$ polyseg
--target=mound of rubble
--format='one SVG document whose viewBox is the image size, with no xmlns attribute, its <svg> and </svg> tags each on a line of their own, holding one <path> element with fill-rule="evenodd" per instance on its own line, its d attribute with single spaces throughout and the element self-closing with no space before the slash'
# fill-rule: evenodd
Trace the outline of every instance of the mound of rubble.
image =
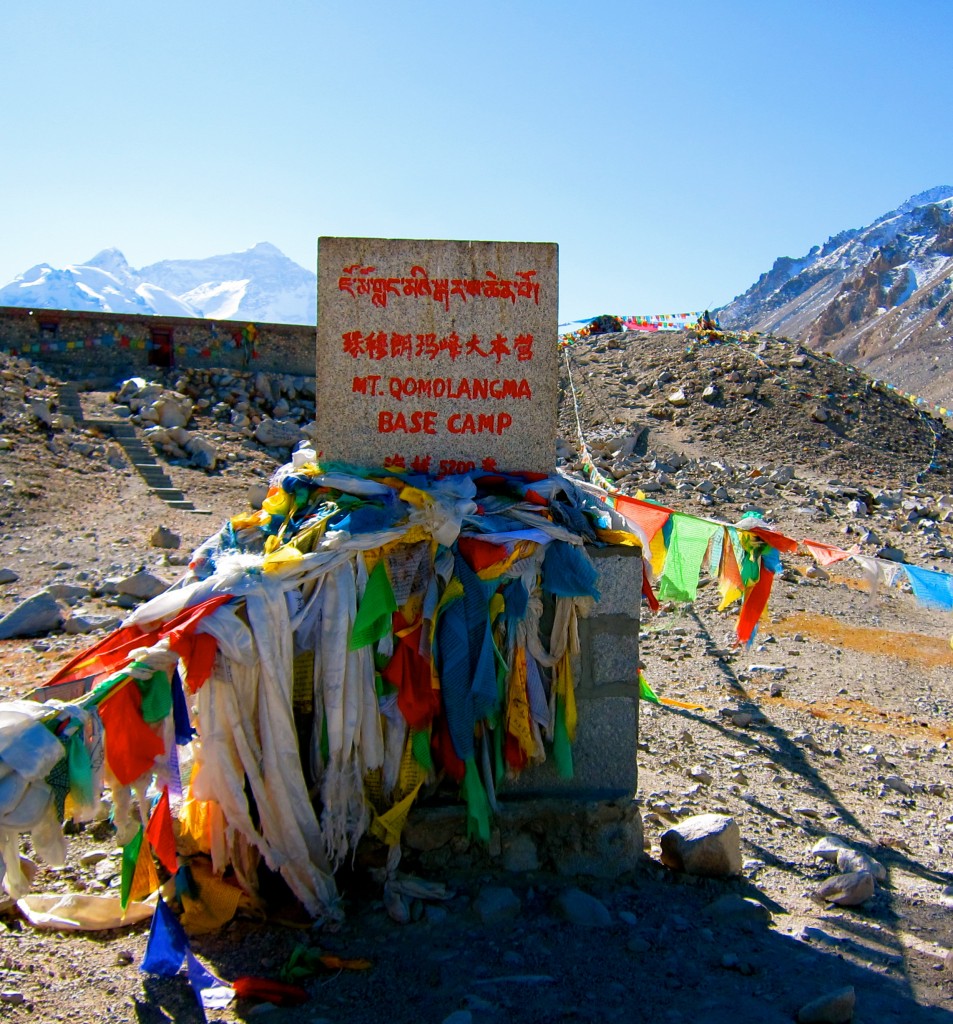
<svg viewBox="0 0 953 1024">
<path fill-rule="evenodd" d="M 793 462 L 800 476 L 837 479 L 857 488 L 905 486 L 930 476 L 948 486 L 953 467 L 953 433 L 901 396 L 857 370 L 781 339 L 767 337 L 702 344 L 688 332 L 652 333 L 627 332 L 581 339 L 564 349 L 567 369 L 561 382 L 560 426 L 565 439 L 574 445 L 577 431 L 570 384 L 571 372 L 583 433 L 593 446 L 616 439 L 620 458 L 608 466 L 617 479 L 654 473 L 652 450 L 680 453 L 689 457 L 704 452 L 704 461 L 763 469 Z"/>
</svg>

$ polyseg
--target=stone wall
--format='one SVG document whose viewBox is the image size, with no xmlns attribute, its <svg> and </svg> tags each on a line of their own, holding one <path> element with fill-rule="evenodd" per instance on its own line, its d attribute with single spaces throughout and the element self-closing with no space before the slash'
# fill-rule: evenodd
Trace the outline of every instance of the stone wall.
<svg viewBox="0 0 953 1024">
<path fill-rule="evenodd" d="M 19 355 L 76 379 L 147 375 L 152 367 L 215 368 L 272 372 L 313 377 L 315 361 L 315 328 L 307 325 L 251 324 L 235 321 L 88 312 L 0 307 L 0 351 Z"/>
</svg>

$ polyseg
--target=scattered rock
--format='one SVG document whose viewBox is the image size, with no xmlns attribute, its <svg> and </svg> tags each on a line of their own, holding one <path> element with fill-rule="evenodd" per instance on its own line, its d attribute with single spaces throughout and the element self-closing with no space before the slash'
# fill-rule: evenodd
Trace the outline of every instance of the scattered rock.
<svg viewBox="0 0 953 1024">
<path fill-rule="evenodd" d="M 161 524 L 153 532 L 150 536 L 149 541 L 151 546 L 163 549 L 178 549 L 181 543 L 181 537 Z"/>
<path fill-rule="evenodd" d="M 0 620 L 0 640 L 18 637 L 29 637 L 45 635 L 51 631 L 60 628 L 62 617 L 60 606 L 52 595 L 47 591 L 43 590 L 27 598 Z"/>
<path fill-rule="evenodd" d="M 798 1024 L 848 1024 L 853 1018 L 855 1003 L 855 991 L 853 986 L 848 986 L 821 996 L 804 1005 L 798 1010 L 797 1017 Z"/>
<path fill-rule="evenodd" d="M 7 568 L 0 568 L 0 584 L 16 582 L 20 577 L 14 570 Z"/>
<path fill-rule="evenodd" d="M 895 775 L 891 775 L 886 777 L 883 781 L 885 787 L 907 796 L 912 795 L 913 791 L 912 787 L 899 776 Z"/>
<path fill-rule="evenodd" d="M 887 878 L 886 868 L 877 860 L 862 852 L 849 849 L 842 849 L 837 852 L 836 863 L 838 870 L 843 873 L 848 873 L 865 871 L 870 873 L 876 881 L 885 882 Z"/>
<path fill-rule="evenodd" d="M 732 817 L 719 814 L 705 814 L 688 818 L 664 832 L 660 838 L 662 863 L 675 870 L 708 877 L 720 877 L 740 874 L 742 867 L 739 828 Z"/>
<path fill-rule="evenodd" d="M 482 888 L 473 902 L 473 909 L 480 922 L 485 925 L 497 924 L 517 917 L 521 910 L 521 901 L 511 888 L 487 885 Z"/>
<path fill-rule="evenodd" d="M 612 918 L 608 910 L 600 900 L 578 889 L 569 889 L 558 894 L 552 902 L 552 910 L 555 915 L 578 926 L 587 927 L 607 927 L 612 925 Z"/>
<path fill-rule="evenodd" d="M 265 417 L 255 429 L 254 437 L 260 443 L 269 447 L 284 447 L 291 448 L 301 440 L 301 432 L 297 424 L 289 422 L 281 422 Z"/>
<path fill-rule="evenodd" d="M 77 613 L 66 618 L 63 623 L 63 628 L 66 633 L 72 635 L 84 635 L 97 630 L 109 631 L 118 628 L 121 623 L 121 619 L 115 615 L 103 614 Z"/>
<path fill-rule="evenodd" d="M 820 884 L 813 894 L 820 901 L 842 906 L 856 906 L 865 902 L 873 896 L 875 888 L 874 876 L 869 871 L 854 871 L 832 876 Z"/>
<path fill-rule="evenodd" d="M 507 871 L 516 872 L 523 872 L 539 870 L 540 864 L 536 844 L 531 835 L 524 832 L 519 832 L 503 844 L 502 853 L 503 866 Z"/>
<path fill-rule="evenodd" d="M 166 591 L 170 585 L 146 570 L 142 570 L 117 582 L 117 593 L 141 600 L 151 599 Z"/>
<path fill-rule="evenodd" d="M 811 851 L 813 856 L 824 860 L 830 863 L 836 863 L 839 854 L 843 851 L 852 852 L 852 848 L 847 843 L 835 836 L 826 836 L 816 842 Z"/>
<path fill-rule="evenodd" d="M 706 908 L 706 913 L 720 922 L 750 929 L 757 927 L 767 926 L 771 920 L 771 913 L 763 904 L 752 898 L 733 893 L 726 893 L 718 898 Z"/>
</svg>

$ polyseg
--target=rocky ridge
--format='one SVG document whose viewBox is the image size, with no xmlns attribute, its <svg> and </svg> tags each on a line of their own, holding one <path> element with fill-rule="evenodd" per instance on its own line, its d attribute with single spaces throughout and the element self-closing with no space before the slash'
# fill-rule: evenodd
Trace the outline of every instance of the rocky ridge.
<svg viewBox="0 0 953 1024">
<path fill-rule="evenodd" d="M 858 364 L 873 376 L 883 376 L 904 389 L 945 407 L 953 403 L 953 370 L 946 354 L 953 301 L 953 188 L 941 186 L 915 196 L 866 227 L 841 232 L 799 259 L 781 258 L 753 286 L 718 312 L 726 327 L 783 334 L 818 351 L 830 351 L 840 359 Z"/>
</svg>

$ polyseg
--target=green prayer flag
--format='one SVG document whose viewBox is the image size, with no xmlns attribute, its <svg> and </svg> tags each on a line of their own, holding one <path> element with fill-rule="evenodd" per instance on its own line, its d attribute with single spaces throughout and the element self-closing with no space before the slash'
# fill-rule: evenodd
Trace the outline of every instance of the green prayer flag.
<svg viewBox="0 0 953 1024">
<path fill-rule="evenodd" d="M 658 704 L 662 703 L 658 697 L 647 682 L 643 673 L 639 670 L 638 677 L 640 698 Z"/>
<path fill-rule="evenodd" d="M 560 777 L 566 779 L 572 779 L 574 774 L 572 748 L 565 722 L 565 703 L 563 698 L 557 697 L 555 721 L 553 740 L 553 756 L 557 771 Z"/>
<path fill-rule="evenodd" d="M 124 911 L 127 907 L 138 861 L 144 834 L 144 829 L 141 824 L 136 836 L 122 849 L 120 904 Z"/>
<path fill-rule="evenodd" d="M 68 743 L 67 752 L 70 792 L 73 802 L 82 807 L 89 807 L 94 801 L 91 759 L 84 741 L 82 730 L 79 730 L 73 734 Z"/>
<path fill-rule="evenodd" d="M 692 601 L 696 597 L 699 574 L 710 539 L 720 527 L 716 524 L 674 512 L 670 518 L 673 525 L 666 558 L 658 589 L 658 597 L 663 600 Z"/>
<path fill-rule="evenodd" d="M 349 643 L 349 650 L 357 650 L 382 638 L 390 631 L 393 612 L 397 610 L 397 605 L 383 559 L 381 559 L 370 574 L 363 596 L 359 604 Z"/>
<path fill-rule="evenodd" d="M 462 789 L 467 806 L 467 830 L 468 838 L 475 836 L 484 843 L 488 843 L 490 839 L 490 811 L 488 799 L 480 778 L 475 758 L 471 756 L 465 760 L 465 772 Z"/>
<path fill-rule="evenodd" d="M 417 763 L 424 769 L 429 772 L 433 771 L 433 764 L 430 745 L 431 739 L 430 728 L 424 730 L 414 731 L 411 736 L 411 748 L 413 756 Z"/>
<path fill-rule="evenodd" d="M 147 680 L 135 680 L 142 694 L 141 712 L 144 722 L 151 723 L 161 721 L 167 717 L 172 709 L 172 691 L 171 684 L 168 674 L 162 671 L 157 671 Z"/>
</svg>

